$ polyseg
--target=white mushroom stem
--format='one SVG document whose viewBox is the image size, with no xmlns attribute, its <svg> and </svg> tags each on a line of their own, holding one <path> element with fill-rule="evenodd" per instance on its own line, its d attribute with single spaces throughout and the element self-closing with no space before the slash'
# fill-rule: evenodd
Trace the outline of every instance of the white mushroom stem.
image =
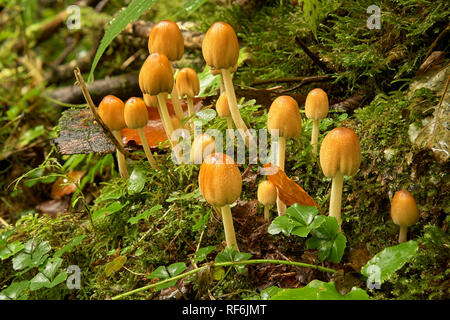
<svg viewBox="0 0 450 320">
<path fill-rule="evenodd" d="M 117 151 L 117 158 L 118 162 L 119 172 L 122 178 L 129 178 L 125 156 L 118 150 Z M 112 130 L 112 132 L 117 141 L 122 145 L 123 145 L 122 140 L 122 138 L 119 131 L 117 130 Z"/>
<path fill-rule="evenodd" d="M 400 226 L 399 239 L 399 243 L 402 243 L 407 241 L 407 227 L 405 226 Z"/>
<path fill-rule="evenodd" d="M 311 144 L 313 147 L 313 154 L 315 155 L 317 154 L 318 144 L 319 125 L 319 119 L 314 119 L 313 122 L 312 132 L 311 139 Z"/>
<path fill-rule="evenodd" d="M 336 175 L 333 177 L 332 182 L 330 201 L 329 216 L 332 216 L 336 218 L 338 222 L 339 227 L 339 231 L 341 231 L 341 205 L 343 185 L 343 174 L 339 171 L 337 171 Z"/>
<path fill-rule="evenodd" d="M 284 171 L 285 167 L 285 156 L 286 142 L 286 138 L 281 136 L 279 136 L 278 141 L 278 149 L 277 166 Z M 286 210 L 286 205 L 280 200 L 279 196 L 277 191 L 277 208 L 278 214 L 279 216 L 284 215 L 284 214 Z"/>
<path fill-rule="evenodd" d="M 162 120 L 165 124 L 166 133 L 170 142 L 173 146 L 174 142 L 172 141 L 172 137 L 173 131 L 174 131 L 172 122 L 169 114 L 168 111 L 165 97 L 163 93 L 159 93 L 157 96 L 159 107 L 160 115 Z"/>
<path fill-rule="evenodd" d="M 267 223 L 270 219 L 270 207 L 269 205 L 265 205 L 264 208 L 264 219 Z"/>
<path fill-rule="evenodd" d="M 175 113 L 178 119 L 179 117 L 180 121 L 183 119 L 184 115 L 183 108 L 182 110 L 181 104 L 179 99 L 179 95 L 175 84 L 174 82 L 173 88 L 171 94 L 171 98 Z M 172 67 L 174 72 L 175 75 L 175 70 L 172 65 Z"/>
<path fill-rule="evenodd" d="M 153 156 L 149 147 L 147 139 L 143 129 L 142 128 L 138 128 L 137 130 L 143 147 L 145 153 L 148 161 L 150 165 L 153 169 L 157 169 L 157 166 L 156 161 Z"/>
<path fill-rule="evenodd" d="M 228 248 L 230 248 L 234 245 L 236 250 L 239 251 L 238 245 L 237 244 L 235 232 L 233 224 L 232 216 L 230 206 L 228 205 L 224 205 L 226 206 L 221 207 L 222 218 L 225 232 L 226 243 Z"/>
</svg>

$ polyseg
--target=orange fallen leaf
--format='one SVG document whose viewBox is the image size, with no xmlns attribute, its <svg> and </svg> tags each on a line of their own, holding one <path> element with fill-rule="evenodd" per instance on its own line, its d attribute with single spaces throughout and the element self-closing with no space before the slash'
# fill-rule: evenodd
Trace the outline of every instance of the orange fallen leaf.
<svg viewBox="0 0 450 320">
<path fill-rule="evenodd" d="M 167 140 L 167 136 L 164 129 L 163 125 L 156 107 L 147 107 L 149 120 L 147 124 L 143 129 L 147 139 L 150 148 L 154 148 L 158 147 L 159 143 Z M 123 139 L 123 143 L 127 144 L 133 140 L 137 145 L 142 145 L 139 135 L 137 130 L 133 129 L 126 128 L 122 130 L 121 129 L 120 133 Z M 194 105 L 195 111 L 199 111 L 202 106 L 202 98 L 194 98 Z M 167 102 L 168 111 L 171 116 L 175 116 L 175 112 L 170 98 Z M 188 109 L 186 99 L 180 99 L 181 105 L 186 117 L 188 114 Z"/>
<path fill-rule="evenodd" d="M 81 179 L 85 173 L 84 171 L 72 171 L 68 173 L 68 177 L 60 177 L 53 183 L 51 191 L 51 198 L 55 200 L 60 200 L 63 196 L 71 194 L 76 191 L 76 183 L 70 181 L 74 181 L 79 184 Z"/>
<path fill-rule="evenodd" d="M 278 169 L 276 173 L 271 175 L 267 176 L 269 181 L 273 183 L 277 188 L 278 193 L 280 200 L 288 206 L 292 206 L 293 204 L 298 203 L 305 206 L 315 206 L 319 208 L 318 204 L 315 201 L 307 192 L 285 174 L 285 172 L 276 166 L 269 163 L 263 166 L 266 168 L 273 168 Z"/>
</svg>

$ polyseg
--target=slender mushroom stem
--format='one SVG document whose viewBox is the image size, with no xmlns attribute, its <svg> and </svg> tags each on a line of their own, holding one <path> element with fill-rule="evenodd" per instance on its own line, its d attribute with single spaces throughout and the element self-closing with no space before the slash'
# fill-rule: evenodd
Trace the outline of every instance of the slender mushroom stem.
<svg viewBox="0 0 450 320">
<path fill-rule="evenodd" d="M 286 138 L 281 136 L 278 139 L 278 159 L 277 157 L 278 164 L 277 162 L 278 167 L 284 171 L 285 167 L 285 156 L 286 142 Z M 280 216 L 284 214 L 286 210 L 286 206 L 281 200 L 277 192 L 277 207 L 278 215 Z"/>
<path fill-rule="evenodd" d="M 265 205 L 264 208 L 264 219 L 267 223 L 270 219 L 270 207 L 269 205 Z"/>
<path fill-rule="evenodd" d="M 399 239 L 399 243 L 402 243 L 407 241 L 407 227 L 405 226 L 400 226 Z"/>
<path fill-rule="evenodd" d="M 184 115 L 184 113 L 180 103 L 179 96 L 176 86 L 174 84 L 171 94 L 172 105 L 173 104 L 176 116 L 181 120 L 183 119 Z"/>
<path fill-rule="evenodd" d="M 333 216 L 337 219 L 339 226 L 339 231 L 341 231 L 341 205 L 343 185 L 343 174 L 339 171 L 337 171 L 336 175 L 333 177 L 332 182 L 330 201 L 329 216 Z"/>
<path fill-rule="evenodd" d="M 163 93 L 159 93 L 157 96 L 159 107 L 161 114 L 162 120 L 165 122 L 166 132 L 168 136 L 169 142 L 170 140 L 173 145 L 172 137 L 173 131 L 174 131 L 172 122 L 169 114 L 168 111 L 165 97 Z"/>
<path fill-rule="evenodd" d="M 233 117 L 230 116 L 226 117 L 227 121 L 227 125 L 228 129 L 234 130 L 233 129 L 233 125 L 232 118 Z"/>
<path fill-rule="evenodd" d="M 148 161 L 150 165 L 153 169 L 157 169 L 158 167 L 149 147 L 147 139 L 142 127 L 137 129 L 143 148 L 145 153 Z"/>
<path fill-rule="evenodd" d="M 225 90 L 224 85 L 223 79 L 224 78 L 220 77 L 220 93 L 221 95 L 224 91 Z"/>
<path fill-rule="evenodd" d="M 238 245 L 237 244 L 235 232 L 233 224 L 232 216 L 230 206 L 228 205 L 224 205 L 226 206 L 221 207 L 222 218 L 224 226 L 226 242 L 227 243 L 227 247 L 230 248 L 234 245 L 236 250 L 239 251 Z"/>
<path fill-rule="evenodd" d="M 189 96 L 187 98 L 188 109 L 189 115 L 191 119 L 189 120 L 190 124 L 190 125 L 192 129 L 191 132 L 193 129 L 193 117 L 195 113 L 194 104 L 194 98 Z"/>
<path fill-rule="evenodd" d="M 313 154 L 316 155 L 317 155 L 318 143 L 319 123 L 319 119 L 314 119 L 313 122 L 312 132 L 311 139 L 311 144 L 313 147 Z"/>
<path fill-rule="evenodd" d="M 116 150 L 117 154 L 117 158 L 118 162 L 119 172 L 122 178 L 129 178 L 128 169 L 127 171 L 127 166 L 124 154 L 122 154 L 118 149 Z M 121 145 L 122 143 L 122 139 L 119 131 L 117 130 L 113 130 L 112 133 L 116 139 Z"/>
</svg>

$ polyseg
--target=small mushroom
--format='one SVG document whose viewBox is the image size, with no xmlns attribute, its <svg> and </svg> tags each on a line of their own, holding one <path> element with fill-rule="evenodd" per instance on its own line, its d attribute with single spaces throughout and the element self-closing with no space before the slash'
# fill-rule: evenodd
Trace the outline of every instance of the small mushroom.
<svg viewBox="0 0 450 320">
<path fill-rule="evenodd" d="M 320 149 L 320 162 L 324 175 L 332 180 L 329 215 L 336 217 L 340 229 L 341 223 L 341 202 L 344 176 L 351 176 L 356 173 L 360 165 L 361 159 L 361 150 L 359 138 L 354 131 L 348 128 L 339 127 L 332 130 L 325 136 Z"/>
<path fill-rule="evenodd" d="M 124 114 L 125 122 L 128 128 L 133 129 L 137 129 L 142 145 L 148 161 L 150 165 L 153 169 L 157 169 L 157 165 L 148 145 L 147 139 L 145 134 L 142 128 L 146 126 L 148 122 L 148 113 L 146 105 L 142 99 L 133 97 L 127 100 L 125 104 Z"/>
<path fill-rule="evenodd" d="M 272 103 L 268 113 L 267 127 L 272 134 L 272 130 L 278 130 L 279 137 L 278 140 L 278 148 L 276 165 L 284 171 L 285 169 L 285 159 L 286 139 L 296 138 L 300 135 L 302 127 L 302 121 L 300 111 L 297 103 L 291 96 L 279 96 Z M 284 214 L 286 207 L 284 203 L 278 197 L 277 202 L 278 214 L 280 215 Z"/>
<path fill-rule="evenodd" d="M 313 147 L 313 154 L 316 155 L 317 153 L 318 138 L 319 130 L 319 121 L 327 116 L 329 108 L 328 96 L 325 91 L 320 88 L 315 88 L 308 93 L 305 104 L 305 113 L 308 119 L 313 119 L 313 125 L 311 139 L 311 144 Z"/>
<path fill-rule="evenodd" d="M 112 95 L 108 95 L 103 98 L 99 105 L 98 110 L 99 115 L 102 120 L 111 131 L 115 138 L 123 145 L 122 138 L 119 131 L 127 127 L 124 118 L 124 110 L 125 106 L 122 100 Z M 117 158 L 118 162 L 119 172 L 122 178 L 129 178 L 125 156 L 117 149 Z"/>
<path fill-rule="evenodd" d="M 150 34 L 148 42 L 148 49 L 150 54 L 155 53 L 161 53 L 165 55 L 172 64 L 176 61 L 182 58 L 184 51 L 184 39 L 181 31 L 176 23 L 170 20 L 162 20 L 153 27 Z M 173 86 L 171 93 L 172 102 L 176 115 L 180 120 L 185 116 L 180 102 L 177 87 Z M 172 75 L 174 72 L 172 69 Z"/>
<path fill-rule="evenodd" d="M 277 192 L 276 188 L 274 184 L 268 180 L 265 180 L 258 185 L 257 196 L 258 201 L 264 206 L 264 220 L 269 223 L 270 217 L 270 207 L 274 205 L 276 203 L 277 197 Z"/>
<path fill-rule="evenodd" d="M 239 54 L 239 43 L 234 29 L 228 24 L 224 22 L 215 22 L 209 29 L 205 35 L 202 44 L 202 53 L 207 64 L 212 68 L 219 70 L 224 83 L 225 91 L 227 96 L 231 114 L 233 121 L 238 129 L 242 131 L 243 138 L 247 145 L 255 143 L 249 134 L 248 129 L 241 116 L 238 107 L 231 76 L 231 69 L 237 66 Z"/>
<path fill-rule="evenodd" d="M 191 118 L 190 122 L 192 127 L 192 118 L 195 114 L 194 103 L 194 97 L 199 94 L 200 88 L 200 84 L 198 76 L 195 70 L 191 68 L 188 67 L 181 69 L 178 73 L 176 80 L 176 85 L 178 92 L 181 97 L 187 96 L 188 111 Z"/>
<path fill-rule="evenodd" d="M 215 142 L 212 136 L 208 134 L 204 133 L 196 136 L 192 144 L 190 154 L 190 159 L 192 164 L 202 164 L 203 160 L 207 158 L 211 154 L 215 152 Z"/>
<path fill-rule="evenodd" d="M 165 93 L 171 92 L 174 84 L 173 72 L 169 61 L 164 54 L 157 53 L 153 53 L 148 56 L 141 69 L 139 75 L 139 82 L 140 88 L 144 95 L 157 96 L 158 102 L 158 111 L 170 142 L 173 146 L 172 136 L 173 130 L 173 126 L 167 107 Z"/>
<path fill-rule="evenodd" d="M 390 211 L 392 219 L 395 224 L 400 226 L 399 239 L 399 243 L 404 243 L 407 239 L 407 228 L 413 225 L 418 221 L 419 217 L 419 211 L 416 202 L 414 198 L 407 190 L 401 190 L 396 192 L 392 200 L 391 205 L 391 209 Z"/>
<path fill-rule="evenodd" d="M 242 180 L 240 172 L 237 166 L 234 162 L 232 158 L 222 153 L 213 153 L 206 158 L 200 168 L 199 177 L 199 184 L 201 192 L 206 201 L 213 206 L 220 208 L 225 231 L 226 243 L 228 248 L 234 247 L 239 251 L 236 239 L 230 206 L 233 203 L 239 198 L 242 188 Z"/>
</svg>

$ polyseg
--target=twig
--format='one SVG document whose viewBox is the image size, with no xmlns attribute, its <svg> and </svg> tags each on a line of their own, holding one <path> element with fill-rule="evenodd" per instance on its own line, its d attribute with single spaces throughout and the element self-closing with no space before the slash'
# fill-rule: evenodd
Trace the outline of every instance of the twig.
<svg viewBox="0 0 450 320">
<path fill-rule="evenodd" d="M 80 68 L 75 68 L 74 73 L 78 83 L 82 91 L 84 97 L 97 123 L 99 123 L 102 128 L 104 132 L 111 141 L 119 151 L 126 157 L 131 158 L 131 154 L 123 148 L 121 144 L 114 136 L 108 127 L 104 123 L 98 114 L 95 106 L 90 95 L 86 85 L 79 69 Z"/>
<path fill-rule="evenodd" d="M 321 69 L 326 73 L 329 74 L 337 73 L 337 71 L 332 68 L 328 67 L 325 63 L 323 63 L 317 55 L 311 51 L 309 49 L 306 45 L 299 37 L 295 36 L 294 39 L 295 41 L 302 49 L 319 67 Z"/>
<path fill-rule="evenodd" d="M 441 39 L 450 31 L 450 24 L 447 25 L 447 26 L 438 36 L 433 42 L 427 52 L 425 56 L 425 59 L 430 55 L 438 44 Z"/>
<path fill-rule="evenodd" d="M 444 89 L 439 102 L 435 110 L 434 124 L 433 127 L 430 137 L 430 139 L 427 144 L 427 147 L 430 148 L 432 143 L 433 138 L 435 135 L 439 119 L 439 115 L 441 106 L 449 86 L 450 80 L 450 76 L 448 76 L 446 82 Z"/>
<path fill-rule="evenodd" d="M 0 217 L 0 223 L 2 224 L 7 228 L 11 227 L 10 226 L 4 219 Z"/>
</svg>

